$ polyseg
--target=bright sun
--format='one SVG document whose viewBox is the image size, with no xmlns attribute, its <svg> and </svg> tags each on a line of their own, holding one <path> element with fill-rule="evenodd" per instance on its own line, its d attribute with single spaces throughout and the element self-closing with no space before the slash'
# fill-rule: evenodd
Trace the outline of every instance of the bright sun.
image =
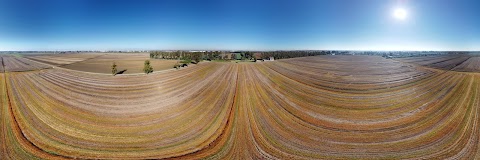
<svg viewBox="0 0 480 160">
<path fill-rule="evenodd" d="M 395 9 L 393 16 L 397 19 L 402 20 L 406 19 L 407 13 L 405 9 L 401 8 L 396 8 L 398 9 Z"/>
</svg>

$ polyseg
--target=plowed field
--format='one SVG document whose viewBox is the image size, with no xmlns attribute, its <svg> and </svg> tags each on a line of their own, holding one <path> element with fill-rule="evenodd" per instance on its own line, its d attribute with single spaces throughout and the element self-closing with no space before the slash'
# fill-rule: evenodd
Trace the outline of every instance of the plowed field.
<svg viewBox="0 0 480 160">
<path fill-rule="evenodd" d="M 373 56 L 317 56 L 259 63 L 204 63 L 188 68 L 147 75 L 113 76 L 70 71 L 56 68 L 24 72 L 8 72 L 0 74 L 0 101 L 2 105 L 0 112 L 0 159 L 155 159 L 162 158 L 185 159 L 406 159 L 480 159 L 480 94 L 480 75 L 476 73 L 467 73 L 441 70 L 413 65 Z"/>
</svg>

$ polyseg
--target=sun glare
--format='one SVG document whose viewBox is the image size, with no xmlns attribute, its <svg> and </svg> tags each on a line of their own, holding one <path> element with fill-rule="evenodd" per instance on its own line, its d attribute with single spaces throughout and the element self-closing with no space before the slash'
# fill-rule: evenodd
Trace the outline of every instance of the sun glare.
<svg viewBox="0 0 480 160">
<path fill-rule="evenodd" d="M 401 8 L 398 8 L 394 10 L 393 16 L 397 19 L 402 20 L 406 19 L 407 15 L 407 13 L 405 9 Z"/>
</svg>

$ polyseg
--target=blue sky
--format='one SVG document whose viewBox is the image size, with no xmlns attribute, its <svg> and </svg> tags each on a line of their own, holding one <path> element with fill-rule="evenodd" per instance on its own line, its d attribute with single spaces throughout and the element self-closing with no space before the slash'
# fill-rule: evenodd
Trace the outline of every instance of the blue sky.
<svg viewBox="0 0 480 160">
<path fill-rule="evenodd" d="M 271 0 L 244 0 L 240 1 L 226 0 L 69 0 L 0 0 L 0 50 L 119 50 L 142 49 L 233 49 L 264 50 L 301 49 L 390 50 L 480 50 L 480 1 L 472 0 Z M 393 13 L 396 8 L 403 8 L 407 13 L 406 19 L 402 20 L 394 18 Z"/>
</svg>

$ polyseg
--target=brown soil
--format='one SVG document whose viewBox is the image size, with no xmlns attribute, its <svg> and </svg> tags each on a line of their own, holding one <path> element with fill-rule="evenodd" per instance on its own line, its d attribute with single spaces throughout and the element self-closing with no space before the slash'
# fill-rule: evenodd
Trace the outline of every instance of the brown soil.
<svg viewBox="0 0 480 160">
<path fill-rule="evenodd" d="M 73 54 L 61 55 L 62 54 L 53 55 L 55 54 L 28 57 L 30 59 L 42 62 L 46 62 L 61 67 L 74 70 L 97 73 L 111 73 L 111 65 L 115 62 L 117 66 L 117 70 L 120 72 L 126 70 L 123 74 L 143 73 L 143 69 L 145 60 L 150 60 L 152 66 L 155 71 L 170 69 L 177 63 L 177 60 L 170 60 L 150 59 L 148 53 L 90 53 L 88 54 Z"/>
</svg>

